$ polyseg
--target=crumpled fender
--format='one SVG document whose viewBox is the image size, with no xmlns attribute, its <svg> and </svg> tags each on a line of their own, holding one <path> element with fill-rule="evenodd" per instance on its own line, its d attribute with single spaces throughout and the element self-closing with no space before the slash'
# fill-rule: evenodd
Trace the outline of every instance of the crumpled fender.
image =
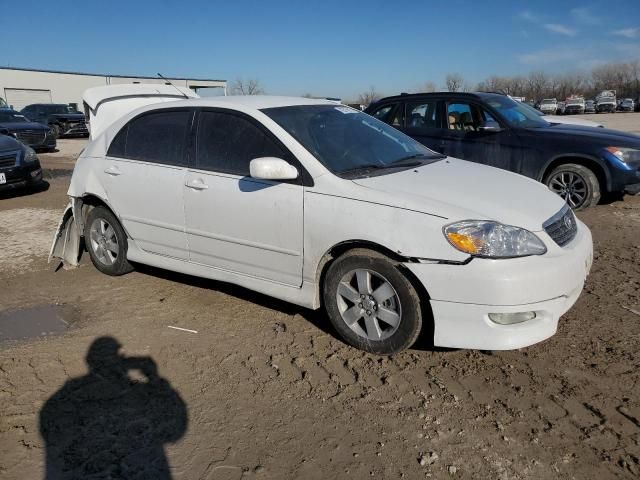
<svg viewBox="0 0 640 480">
<path fill-rule="evenodd" d="M 79 207 L 77 199 L 72 198 L 71 201 L 65 209 L 56 231 L 52 244 L 48 260 L 49 264 L 55 258 L 60 259 L 65 269 L 76 268 L 79 264 L 81 237 L 80 230 L 78 224 L 75 220 L 78 212 L 76 211 Z"/>
</svg>

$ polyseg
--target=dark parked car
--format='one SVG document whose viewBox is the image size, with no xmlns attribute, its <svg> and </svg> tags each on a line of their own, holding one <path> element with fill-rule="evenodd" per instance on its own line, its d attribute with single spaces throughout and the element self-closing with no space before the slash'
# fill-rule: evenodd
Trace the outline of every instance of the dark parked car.
<svg viewBox="0 0 640 480">
<path fill-rule="evenodd" d="M 540 181 L 564 198 L 575 210 L 597 204 L 602 193 L 627 191 L 636 194 L 640 189 L 640 136 L 606 129 L 563 124 L 551 124 L 507 96 L 493 93 L 455 93 L 448 92 L 404 95 L 385 98 L 371 105 L 366 112 L 406 133 L 436 152 L 513 171 Z"/>
<path fill-rule="evenodd" d="M 584 113 L 596 113 L 595 101 L 591 100 L 587 100 L 585 103 L 585 106 Z"/>
<path fill-rule="evenodd" d="M 7 130 L 9 134 L 13 136 L 20 141 L 36 150 L 54 151 L 56 147 L 56 141 L 55 132 L 49 127 L 43 124 L 31 121 L 18 112 L 10 109 L 0 109 L 0 129 Z"/>
<path fill-rule="evenodd" d="M 66 104 L 33 104 L 27 106 L 20 111 L 30 120 L 48 125 L 54 130 L 56 137 L 69 136 L 77 136 L 88 137 L 89 133 L 86 124 L 84 115 Z"/>
<path fill-rule="evenodd" d="M 634 101 L 630 98 L 626 98 L 621 101 L 619 108 L 619 110 L 625 112 L 625 111 L 629 112 L 633 112 L 634 110 Z"/>
<path fill-rule="evenodd" d="M 32 187 L 36 187 L 42 184 L 42 172 L 39 160 L 34 150 L 30 147 L 23 144 L 8 134 L 7 129 L 0 129 L 0 192 L 12 189 Z"/>
</svg>

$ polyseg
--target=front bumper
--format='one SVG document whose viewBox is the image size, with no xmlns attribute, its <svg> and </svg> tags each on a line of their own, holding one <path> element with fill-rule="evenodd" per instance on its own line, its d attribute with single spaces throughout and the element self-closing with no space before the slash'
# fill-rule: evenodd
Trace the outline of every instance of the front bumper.
<svg viewBox="0 0 640 480">
<path fill-rule="evenodd" d="M 580 222 L 575 239 L 560 249 L 545 233 L 540 233 L 549 250 L 545 255 L 510 259 L 496 260 L 476 258 L 466 265 L 409 263 L 405 265 L 423 284 L 429 293 L 434 319 L 434 346 L 496 350 L 516 349 L 534 344 L 552 336 L 556 331 L 559 318 L 574 304 L 579 296 L 592 263 L 593 250 L 591 234 L 587 227 Z M 536 318 L 522 323 L 502 326 L 489 320 L 489 313 L 513 313 L 518 312 L 536 312 Z"/>
<path fill-rule="evenodd" d="M 584 108 L 580 107 L 566 107 L 564 113 L 569 114 L 581 114 L 585 112 Z"/>
<path fill-rule="evenodd" d="M 69 123 L 64 126 L 62 132 L 61 130 L 61 135 L 68 136 L 88 136 L 89 132 L 85 122 L 79 122 L 75 123 Z"/>
<path fill-rule="evenodd" d="M 0 184 L 0 192 L 17 189 L 41 185 L 43 178 L 42 170 L 39 162 L 35 162 L 35 163 L 23 166 L 24 165 L 19 165 L 6 169 L 1 169 L 0 172 L 5 174 L 6 180 L 6 184 Z"/>
</svg>

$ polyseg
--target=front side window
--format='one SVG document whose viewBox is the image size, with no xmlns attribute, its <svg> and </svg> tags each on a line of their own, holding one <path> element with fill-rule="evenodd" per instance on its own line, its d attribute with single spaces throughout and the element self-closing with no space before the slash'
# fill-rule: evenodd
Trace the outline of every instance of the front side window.
<svg viewBox="0 0 640 480">
<path fill-rule="evenodd" d="M 355 175 L 376 170 L 380 173 L 389 173 L 395 168 L 407 168 L 423 162 L 438 160 L 442 157 L 396 129 L 368 115 L 348 107 L 322 104 L 323 105 L 304 105 L 270 108 L 261 110 L 291 135 L 327 168 L 334 173 L 344 175 L 351 173 Z"/>
<path fill-rule="evenodd" d="M 204 111 L 200 115 L 198 124 L 197 139 L 196 168 L 245 176 L 249 176 L 249 165 L 251 160 L 262 157 L 272 157 L 283 158 L 286 154 L 280 146 L 251 121 L 240 116 L 225 113 Z"/>
<path fill-rule="evenodd" d="M 186 111 L 159 111 L 142 115 L 131 120 L 116 136 L 110 146 L 107 155 L 112 156 L 163 164 L 181 166 L 186 165 L 186 134 L 190 125 L 193 113 Z"/>
</svg>

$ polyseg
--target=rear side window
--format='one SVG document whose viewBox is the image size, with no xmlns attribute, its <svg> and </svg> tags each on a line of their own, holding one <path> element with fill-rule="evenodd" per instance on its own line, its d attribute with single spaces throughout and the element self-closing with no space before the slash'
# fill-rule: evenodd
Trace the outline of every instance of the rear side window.
<svg viewBox="0 0 640 480">
<path fill-rule="evenodd" d="M 249 176 L 249 164 L 252 159 L 263 157 L 273 157 L 284 158 L 285 154 L 282 148 L 261 129 L 252 122 L 242 117 L 225 113 L 204 111 L 200 113 L 197 136 L 196 168 L 245 176 Z"/>
<path fill-rule="evenodd" d="M 107 155 L 112 156 L 169 165 L 183 166 L 187 164 L 186 157 L 186 135 L 189 128 L 193 113 L 189 111 L 159 111 L 138 117 L 129 122 L 116 136 L 110 145 Z"/>
<path fill-rule="evenodd" d="M 414 128 L 437 128 L 436 114 L 437 106 L 437 100 L 432 100 L 428 101 L 424 101 L 408 103 L 407 106 L 407 126 Z"/>
</svg>

